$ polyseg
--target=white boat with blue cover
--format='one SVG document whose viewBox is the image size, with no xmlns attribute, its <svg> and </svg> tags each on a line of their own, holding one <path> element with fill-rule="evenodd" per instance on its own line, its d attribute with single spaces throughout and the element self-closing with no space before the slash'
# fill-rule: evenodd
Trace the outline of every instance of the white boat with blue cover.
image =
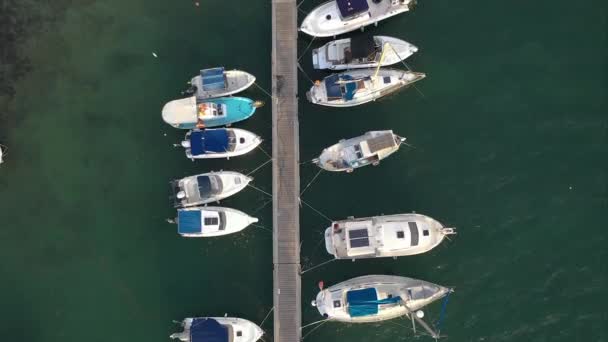
<svg viewBox="0 0 608 342">
<path fill-rule="evenodd" d="M 184 331 L 170 335 L 170 339 L 177 339 L 183 342 L 257 342 L 263 335 L 263 330 L 256 324 L 246 319 L 230 317 L 200 317 L 196 318 L 186 318 L 181 323 Z"/>
<path fill-rule="evenodd" d="M 316 104 L 333 107 L 351 107 L 367 103 L 373 101 L 397 91 L 426 77 L 424 73 L 385 68 L 378 69 L 358 69 L 350 70 L 328 76 L 322 81 L 317 81 L 306 94 L 309 101 Z"/>
<path fill-rule="evenodd" d="M 412 10 L 416 3 L 416 0 L 332 0 L 320 5 L 311 11 L 303 21 L 299 30 L 314 37 L 330 37 L 335 36 L 355 30 L 378 22 L 388 18 Z"/>
<path fill-rule="evenodd" d="M 258 222 L 258 219 L 250 216 L 238 210 L 222 207 L 209 207 L 191 207 L 178 209 L 176 222 L 178 226 L 178 232 L 181 236 L 188 237 L 210 237 L 221 236 L 239 232 L 249 226 L 250 224 Z"/>
<path fill-rule="evenodd" d="M 221 171 L 217 172 L 210 172 L 183 178 L 178 180 L 174 180 L 170 182 L 172 193 L 173 203 L 176 208 L 206 204 L 219 201 L 235 194 L 244 189 L 254 179 L 238 172 L 230 171 Z"/>
<path fill-rule="evenodd" d="M 254 114 L 255 110 L 264 103 L 243 97 L 225 97 L 213 99 L 199 100 L 194 96 L 192 97 L 170 101 L 163 108 L 162 113 L 162 117 L 165 122 L 176 128 L 183 129 L 188 129 L 225 126 L 241 121 L 245 120 Z"/>
<path fill-rule="evenodd" d="M 363 68 L 374 68 L 380 66 L 388 66 L 399 62 L 406 59 L 418 51 L 417 47 L 405 41 L 393 37 L 383 36 L 358 35 L 351 38 L 346 38 L 332 41 L 327 43 L 319 48 L 312 51 L 313 68 L 318 69 L 341 70 Z"/>
<path fill-rule="evenodd" d="M 445 227 L 438 221 L 428 216 L 414 213 L 388 215 L 360 218 L 350 218 L 334 222 L 325 230 L 325 244 L 327 252 L 337 259 L 356 259 L 406 256 L 420 254 L 430 251 L 441 243 L 447 235 L 455 234 L 455 229 Z"/>
<path fill-rule="evenodd" d="M 351 279 L 321 290 L 312 303 L 318 310 L 321 315 L 328 319 L 348 323 L 365 323 L 383 321 L 407 315 L 425 327 L 430 329 L 421 319 L 425 314 L 417 311 L 434 302 L 446 296 L 454 290 L 424 281 L 406 277 L 383 275 L 368 275 Z M 431 334 L 438 337 L 438 333 Z"/>
<path fill-rule="evenodd" d="M 216 68 L 204 69 L 190 81 L 191 87 L 183 94 L 193 95 L 200 99 L 206 99 L 227 96 L 243 91 L 249 87 L 254 83 L 256 78 L 252 75 L 244 71 L 238 70 L 226 70 L 221 66 Z"/>
<path fill-rule="evenodd" d="M 384 131 L 373 131 L 367 132 L 363 135 L 349 139 L 341 141 L 325 149 L 318 158 L 313 159 L 313 163 L 326 170 L 336 172 L 342 171 L 351 172 L 357 168 L 369 165 L 377 166 L 381 160 L 396 152 L 400 146 L 406 139 L 395 134 L 389 129 Z"/>
<path fill-rule="evenodd" d="M 230 128 L 221 128 L 217 129 L 192 130 L 187 133 L 184 140 L 180 144 L 184 147 L 187 158 L 193 159 L 229 158 L 245 154 L 253 150 L 262 143 L 262 139 L 253 133 L 242 129 Z"/>
</svg>

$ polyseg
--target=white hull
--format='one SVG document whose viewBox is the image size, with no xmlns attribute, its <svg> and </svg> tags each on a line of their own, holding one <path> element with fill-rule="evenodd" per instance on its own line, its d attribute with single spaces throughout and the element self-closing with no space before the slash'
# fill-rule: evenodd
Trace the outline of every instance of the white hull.
<svg viewBox="0 0 608 342">
<path fill-rule="evenodd" d="M 203 219 L 206 217 L 216 217 L 216 215 L 208 215 L 214 212 L 219 214 L 223 214 L 225 222 L 220 221 L 220 225 L 209 226 L 203 225 L 201 232 L 194 232 L 190 233 L 180 232 L 178 226 L 178 232 L 181 236 L 188 237 L 214 237 L 232 234 L 239 232 L 247 228 L 250 224 L 258 222 L 258 219 L 250 216 L 238 210 L 230 208 L 206 206 L 208 207 L 191 207 L 179 209 L 185 211 L 201 211 Z"/>
<path fill-rule="evenodd" d="M 227 96 L 243 91 L 251 86 L 255 82 L 256 78 L 249 73 L 239 70 L 225 70 L 225 77 L 226 85 L 225 89 L 212 90 L 208 91 L 203 90 L 202 79 L 200 75 L 195 76 L 190 83 L 197 89 L 195 93 L 196 98 L 201 99 L 206 99 Z"/>
<path fill-rule="evenodd" d="M 335 36 L 355 30 L 372 24 L 376 24 L 383 20 L 408 11 L 412 8 L 415 2 L 414 0 L 383 0 L 377 4 L 371 0 L 367 0 L 369 9 L 361 14 L 343 19 L 336 1 L 330 1 L 323 4 L 312 10 L 303 21 L 299 30 L 313 37 L 330 37 Z"/>
<path fill-rule="evenodd" d="M 238 342 L 257 342 L 263 335 L 263 330 L 256 324 L 246 319 L 229 317 L 209 317 L 223 326 L 227 328 L 229 341 Z M 191 342 L 190 333 L 191 327 L 194 320 L 193 318 L 186 318 L 181 323 L 183 327 L 184 331 L 179 333 L 175 333 L 170 336 L 171 339 L 178 339 L 183 342 Z"/>
<path fill-rule="evenodd" d="M 355 323 L 363 323 L 376 322 L 396 318 L 418 310 L 443 297 L 449 293 L 451 289 L 420 280 L 405 277 L 381 275 L 369 275 L 351 279 L 320 291 L 313 303 L 321 314 L 329 319 L 342 322 Z M 376 314 L 352 317 L 349 311 L 349 306 L 347 300 L 347 292 L 353 290 L 361 290 L 375 288 L 379 300 L 383 299 L 400 297 L 402 301 L 397 303 L 380 305 Z"/>
<path fill-rule="evenodd" d="M 175 198 L 176 207 L 188 207 L 216 202 L 229 197 L 243 190 L 254 179 L 238 172 L 226 171 L 220 171 L 218 172 L 212 172 L 186 177 L 176 181 L 173 184 L 174 188 L 174 196 L 177 196 L 181 191 L 181 196 Z M 200 194 L 200 185 L 197 178 L 201 176 L 214 178 L 215 183 L 220 184 L 221 188 L 218 193 L 206 194 Z"/>
</svg>

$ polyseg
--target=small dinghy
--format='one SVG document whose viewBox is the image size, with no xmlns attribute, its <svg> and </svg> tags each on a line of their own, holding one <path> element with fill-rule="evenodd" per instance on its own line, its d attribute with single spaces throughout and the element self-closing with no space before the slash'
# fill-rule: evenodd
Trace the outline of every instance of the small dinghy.
<svg viewBox="0 0 608 342">
<path fill-rule="evenodd" d="M 205 204 L 215 202 L 233 195 L 244 189 L 253 179 L 238 172 L 226 171 L 211 172 L 183 178 L 178 180 L 174 180 L 170 182 L 174 207 L 178 208 Z"/>
<path fill-rule="evenodd" d="M 309 101 L 316 104 L 333 107 L 351 107 L 374 101 L 382 97 L 394 92 L 418 81 L 426 77 L 424 73 L 391 69 L 356 69 L 328 76 L 322 81 L 317 81 L 306 94 Z"/>
<path fill-rule="evenodd" d="M 238 70 L 230 70 L 226 71 L 223 67 L 204 69 L 190 81 L 191 87 L 182 94 L 187 95 L 193 95 L 200 99 L 206 99 L 231 95 L 242 91 L 248 88 L 254 83 L 256 78 L 252 75 L 244 71 Z"/>
<path fill-rule="evenodd" d="M 317 69 L 341 70 L 361 68 L 374 68 L 380 66 L 388 66 L 399 62 L 406 59 L 418 51 L 417 47 L 407 42 L 396 38 L 385 36 L 370 36 L 366 35 L 332 41 L 312 51 L 313 67 Z"/>
<path fill-rule="evenodd" d="M 427 252 L 439 245 L 447 235 L 455 234 L 455 228 L 445 228 L 439 221 L 424 215 L 412 213 L 404 214 L 378 216 L 363 218 L 351 218 L 339 221 L 334 221 L 331 226 L 325 230 L 325 243 L 327 252 L 337 259 L 352 259 L 405 256 L 419 254 Z"/>
<path fill-rule="evenodd" d="M 392 130 L 387 130 L 383 131 L 371 131 L 357 137 L 342 141 L 323 150 L 319 158 L 313 159 L 313 163 L 328 171 L 342 171 L 351 172 L 357 168 L 368 165 L 378 165 L 380 161 L 397 151 L 401 145 L 406 139 L 394 134 Z"/>
<path fill-rule="evenodd" d="M 313 37 L 330 37 L 349 32 L 378 22 L 401 13 L 411 10 L 415 6 L 416 0 L 333 0 L 320 5 L 311 11 L 303 21 L 299 30 Z"/>
<path fill-rule="evenodd" d="M 165 122 L 176 128 L 187 129 L 224 126 L 245 120 L 254 114 L 256 108 L 260 107 L 263 103 L 242 97 L 226 97 L 214 99 L 202 100 L 197 100 L 195 96 L 192 97 L 170 101 L 163 108 L 162 113 L 162 117 Z"/>
<path fill-rule="evenodd" d="M 251 224 L 258 222 L 257 218 L 251 217 L 240 211 L 231 208 L 217 207 L 210 207 L 193 207 L 178 209 L 176 222 L 178 226 L 178 232 L 181 236 L 188 237 L 210 237 L 226 235 L 239 232 Z"/>
<path fill-rule="evenodd" d="M 224 317 L 203 317 L 199 318 L 187 318 L 182 321 L 183 332 L 171 334 L 170 339 L 177 339 L 184 342 L 256 342 L 262 337 L 263 331 L 258 325 L 248 320 L 240 318 Z"/>
<path fill-rule="evenodd" d="M 446 296 L 454 290 L 424 281 L 406 277 L 382 275 L 369 275 L 351 279 L 321 290 L 312 303 L 325 318 L 332 320 L 351 323 L 363 323 L 383 321 L 406 315 L 428 329 L 433 337 L 440 335 L 435 332 L 421 319 L 424 315 L 423 311 L 415 312 L 426 306 Z"/>
<path fill-rule="evenodd" d="M 0 163 L 1 165 L 4 161 L 3 159 L 4 153 L 4 149 L 6 148 L 2 145 L 0 145 Z"/>
<path fill-rule="evenodd" d="M 261 144 L 262 140 L 260 137 L 248 131 L 234 128 L 221 128 L 219 129 L 192 130 L 187 133 L 184 140 L 181 142 L 181 146 L 185 148 L 186 156 L 191 159 L 229 158 L 245 154 L 251 151 Z"/>
</svg>

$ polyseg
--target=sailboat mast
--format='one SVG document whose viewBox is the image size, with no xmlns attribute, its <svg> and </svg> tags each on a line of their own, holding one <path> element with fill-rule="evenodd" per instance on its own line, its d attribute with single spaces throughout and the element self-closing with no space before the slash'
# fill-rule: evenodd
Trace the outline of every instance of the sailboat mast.
<svg viewBox="0 0 608 342">
<path fill-rule="evenodd" d="M 386 46 L 389 43 L 385 43 L 384 45 L 383 43 L 382 53 L 380 57 L 380 60 L 377 67 L 374 76 L 374 80 L 377 75 L 382 64 L 385 55 L 386 49 L 387 51 Z"/>
</svg>

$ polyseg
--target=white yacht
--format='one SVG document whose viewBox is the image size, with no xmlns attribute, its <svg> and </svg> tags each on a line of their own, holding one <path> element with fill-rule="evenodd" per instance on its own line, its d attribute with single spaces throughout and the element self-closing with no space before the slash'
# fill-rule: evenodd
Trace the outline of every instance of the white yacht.
<svg viewBox="0 0 608 342">
<path fill-rule="evenodd" d="M 228 171 L 220 171 L 218 172 L 210 172 L 171 181 L 172 196 L 175 208 L 185 207 L 205 204 L 215 202 L 231 196 L 243 190 L 253 179 L 238 172 Z"/>
<path fill-rule="evenodd" d="M 180 145 L 185 149 L 186 155 L 189 159 L 229 158 L 245 154 L 252 151 L 261 144 L 262 139 L 253 133 L 242 129 L 230 128 L 220 128 L 218 129 L 192 130 L 187 133 Z"/>
<path fill-rule="evenodd" d="M 321 315 L 328 319 L 348 323 L 366 323 L 387 320 L 407 315 L 425 327 L 431 329 L 420 319 L 425 315 L 420 309 L 446 296 L 454 290 L 424 281 L 406 277 L 382 275 L 369 275 L 351 279 L 321 290 L 312 303 L 318 310 Z M 432 331 L 432 337 L 439 337 L 438 333 Z"/>
<path fill-rule="evenodd" d="M 387 66 L 398 63 L 406 59 L 418 51 L 417 47 L 405 41 L 396 38 L 385 36 L 378 36 L 360 35 L 350 38 L 346 38 L 332 41 L 327 43 L 319 48 L 312 51 L 313 68 L 318 69 L 341 70 L 361 68 L 374 68 L 380 66 Z"/>
<path fill-rule="evenodd" d="M 202 69 L 198 75 L 191 79 L 190 83 L 191 87 L 182 94 L 187 95 L 194 95 L 198 99 L 206 99 L 227 96 L 243 91 L 252 85 L 256 79 L 252 74 L 239 70 L 226 70 L 222 67 L 216 67 L 218 68 Z"/>
<path fill-rule="evenodd" d="M 372 24 L 376 24 L 380 21 L 410 10 L 415 6 L 416 0 L 334 0 L 321 4 L 310 12 L 303 21 L 299 30 L 313 37 L 330 37 L 349 32 L 366 26 Z"/>
<path fill-rule="evenodd" d="M 212 237 L 225 235 L 240 232 L 251 224 L 258 222 L 258 219 L 250 216 L 240 211 L 230 208 L 207 206 L 209 207 L 191 207 L 178 209 L 176 222 L 178 226 L 178 232 L 181 236 L 188 237 Z"/>
<path fill-rule="evenodd" d="M 343 140 L 325 149 L 318 158 L 313 159 L 313 163 L 328 171 L 341 171 L 352 172 L 354 169 L 368 165 L 378 165 L 380 161 L 397 151 L 401 145 L 406 139 L 395 134 L 390 130 L 374 131 L 367 132 L 363 135 L 346 140 Z"/>
<path fill-rule="evenodd" d="M 335 221 L 325 232 L 325 243 L 327 252 L 337 259 L 353 259 L 406 256 L 424 253 L 429 251 L 439 245 L 447 235 L 455 234 L 455 228 L 446 228 L 439 222 L 431 217 L 414 213 L 405 214 L 387 215 L 362 218 L 349 218 L 345 220 Z"/>
<path fill-rule="evenodd" d="M 328 76 L 322 81 L 317 81 L 306 94 L 308 99 L 311 103 L 333 107 L 350 107 L 359 105 L 374 101 L 382 97 L 390 94 L 416 82 L 421 80 L 427 76 L 423 73 L 385 68 L 378 69 L 358 69 L 350 70 Z"/>
<path fill-rule="evenodd" d="M 258 325 L 246 319 L 229 317 L 202 317 L 198 318 L 186 318 L 181 323 L 184 331 L 170 335 L 170 339 L 177 339 L 183 342 L 256 342 L 262 337 L 263 331 Z"/>
</svg>

